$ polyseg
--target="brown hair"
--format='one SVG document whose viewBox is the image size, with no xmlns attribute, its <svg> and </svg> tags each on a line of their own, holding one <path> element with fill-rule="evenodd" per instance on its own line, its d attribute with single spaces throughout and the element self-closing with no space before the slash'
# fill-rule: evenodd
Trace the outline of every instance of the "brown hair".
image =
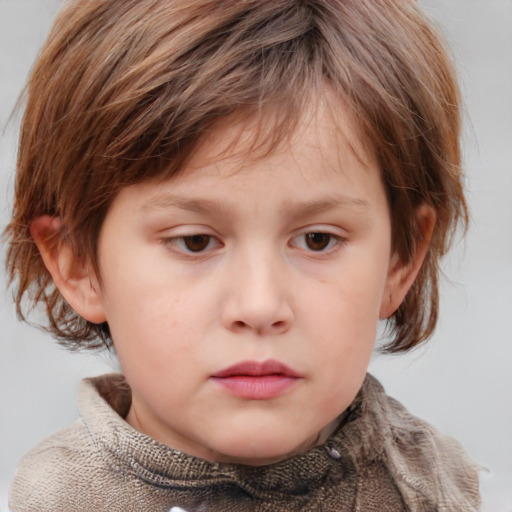
<svg viewBox="0 0 512 512">
<path fill-rule="evenodd" d="M 414 210 L 421 204 L 431 205 L 438 215 L 431 245 L 420 274 L 403 303 L 388 322 L 394 337 L 387 351 L 405 351 L 431 336 L 438 316 L 438 260 L 447 250 L 458 222 L 467 223 L 467 212 L 461 184 L 459 93 L 453 68 L 439 34 L 412 0 L 74 0 L 63 7 L 33 69 L 26 88 L 27 103 L 21 130 L 13 218 L 5 232 L 10 242 L 6 263 L 15 292 L 18 315 L 25 320 L 21 299 L 28 293 L 32 304 L 45 303 L 49 323 L 47 329 L 70 348 L 96 348 L 111 342 L 107 325 L 95 325 L 76 315 L 55 287 L 30 235 L 30 223 L 41 214 L 61 217 L 65 232 L 78 257 L 92 262 L 97 270 L 96 249 L 99 232 L 110 204 L 121 188 L 151 178 L 165 179 L 178 172 L 206 133 L 228 116 L 269 107 L 281 114 L 275 130 L 264 132 L 276 142 L 290 135 L 314 88 L 327 81 L 359 119 L 364 138 L 377 154 L 389 198 L 393 233 L 393 246 L 404 263 L 412 259 L 420 233 Z"/>
</svg>

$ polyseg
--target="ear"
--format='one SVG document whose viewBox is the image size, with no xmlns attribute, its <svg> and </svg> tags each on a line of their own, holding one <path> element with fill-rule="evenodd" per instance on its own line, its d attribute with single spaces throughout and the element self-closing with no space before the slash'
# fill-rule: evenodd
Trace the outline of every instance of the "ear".
<svg viewBox="0 0 512 512">
<path fill-rule="evenodd" d="M 421 237 L 417 240 L 415 251 L 410 261 L 403 263 L 396 252 L 391 257 L 389 270 L 380 309 L 379 315 L 381 319 L 388 318 L 396 311 L 404 299 L 407 293 L 414 282 L 420 270 L 428 251 L 436 220 L 436 212 L 432 207 L 425 205 L 421 205 L 416 210 L 416 219 L 421 232 Z"/>
<path fill-rule="evenodd" d="M 56 286 L 69 304 L 80 316 L 93 323 L 102 323 L 106 321 L 103 305 L 101 291 L 97 277 L 89 266 L 79 261 L 72 247 L 62 236 L 62 221 L 58 218 L 47 216 L 42 216 L 35 219 L 30 226 L 31 233 L 46 267 L 50 273 Z"/>
</svg>

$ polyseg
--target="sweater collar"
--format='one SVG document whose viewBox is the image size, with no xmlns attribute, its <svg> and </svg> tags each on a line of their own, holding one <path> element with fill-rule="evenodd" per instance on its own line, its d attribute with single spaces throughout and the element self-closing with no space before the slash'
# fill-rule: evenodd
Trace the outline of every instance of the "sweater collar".
<svg viewBox="0 0 512 512">
<path fill-rule="evenodd" d="M 317 446 L 303 453 L 275 464 L 264 466 L 249 466 L 225 463 L 212 463 L 171 448 L 135 430 L 124 419 L 131 404 L 131 395 L 129 387 L 121 374 L 111 374 L 84 380 L 81 384 L 79 402 L 81 416 L 100 451 L 111 466 L 125 472 L 129 472 L 153 485 L 195 489 L 214 486 L 234 485 L 254 497 L 264 497 L 276 493 L 282 493 L 299 495 L 308 493 L 325 484 L 335 485 L 340 479 L 347 479 L 355 474 L 370 445 L 373 456 L 381 451 L 374 441 L 379 438 L 373 428 L 368 430 L 368 422 L 361 413 L 366 409 L 365 404 L 366 398 L 376 382 L 371 376 L 367 377 L 360 392 L 347 411 L 341 424 L 323 445 Z"/>
<path fill-rule="evenodd" d="M 132 475 L 156 486 L 201 493 L 228 487 L 256 498 L 277 500 L 284 495 L 306 496 L 321 488 L 333 488 L 344 479 L 344 484 L 353 487 L 351 494 L 356 499 L 355 510 L 360 497 L 358 482 L 369 478 L 368 469 L 376 464 L 384 467 L 409 509 L 419 511 L 477 510 L 479 501 L 477 468 L 453 439 L 442 436 L 429 425 L 411 415 L 397 402 L 387 396 L 379 382 L 368 374 L 360 391 L 346 412 L 345 419 L 324 444 L 276 464 L 256 467 L 222 463 L 212 463 L 173 449 L 133 429 L 124 419 L 130 406 L 131 392 L 122 375 L 112 374 L 83 381 L 80 390 L 80 412 L 88 432 L 113 471 Z"/>
</svg>

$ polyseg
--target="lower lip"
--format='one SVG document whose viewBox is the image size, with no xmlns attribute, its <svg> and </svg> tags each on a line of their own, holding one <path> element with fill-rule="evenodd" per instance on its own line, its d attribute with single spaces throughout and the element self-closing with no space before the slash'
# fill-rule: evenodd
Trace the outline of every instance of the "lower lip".
<svg viewBox="0 0 512 512">
<path fill-rule="evenodd" d="M 253 376 L 239 375 L 228 377 L 214 377 L 213 380 L 219 384 L 230 393 L 240 398 L 251 400 L 267 400 L 278 397 L 287 391 L 297 383 L 298 378 L 284 375 L 273 375 Z"/>
</svg>

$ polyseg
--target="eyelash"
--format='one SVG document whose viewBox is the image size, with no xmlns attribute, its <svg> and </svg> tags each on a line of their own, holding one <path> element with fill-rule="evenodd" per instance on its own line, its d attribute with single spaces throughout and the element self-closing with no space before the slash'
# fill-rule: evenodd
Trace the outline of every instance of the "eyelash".
<svg viewBox="0 0 512 512">
<path fill-rule="evenodd" d="M 292 242 L 298 239 L 303 239 L 304 244 L 291 243 L 292 246 L 302 249 L 308 252 L 321 254 L 330 252 L 336 248 L 343 240 L 340 236 L 335 235 L 332 233 L 318 230 L 320 231 L 310 231 L 303 233 L 292 239 Z M 310 246 L 310 243 L 318 243 L 322 244 L 326 242 L 325 246 L 314 249 Z M 324 237 L 320 240 L 314 240 L 317 236 Z"/>
<path fill-rule="evenodd" d="M 221 246 L 221 243 L 216 238 L 211 235 L 199 233 L 189 235 L 167 238 L 162 241 L 165 246 L 172 246 L 178 251 L 186 254 L 199 255 L 211 249 L 212 242 L 216 242 L 217 246 Z M 200 250 L 192 250 L 188 244 L 192 244 L 197 242 L 200 246 Z M 206 243 L 203 248 L 201 242 L 204 242 L 204 239 L 207 239 Z"/>
<path fill-rule="evenodd" d="M 344 242 L 343 238 L 332 233 L 319 230 L 317 231 L 310 231 L 302 233 L 292 238 L 290 242 L 290 246 L 309 252 L 319 254 L 331 253 L 339 244 Z M 200 233 L 188 235 L 166 238 L 161 241 L 166 246 L 171 246 L 179 252 L 192 255 L 201 255 L 217 247 L 221 247 L 222 243 L 213 236 Z M 320 244 L 319 248 L 312 248 L 311 244 Z M 195 251 L 192 247 L 192 244 L 197 244 Z M 298 244 L 297 240 L 302 240 Z"/>
</svg>

